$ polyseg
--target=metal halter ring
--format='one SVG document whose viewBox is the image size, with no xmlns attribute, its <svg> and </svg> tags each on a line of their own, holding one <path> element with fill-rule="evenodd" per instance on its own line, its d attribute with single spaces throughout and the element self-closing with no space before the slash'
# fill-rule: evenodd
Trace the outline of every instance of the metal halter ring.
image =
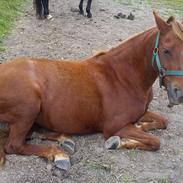
<svg viewBox="0 0 183 183">
<path fill-rule="evenodd" d="M 166 69 L 162 67 L 159 69 L 159 76 L 163 78 L 164 77 L 166 76 Z"/>
<path fill-rule="evenodd" d="M 159 49 L 158 48 L 154 48 L 153 52 L 154 56 L 155 54 L 156 56 L 159 51 Z"/>
</svg>

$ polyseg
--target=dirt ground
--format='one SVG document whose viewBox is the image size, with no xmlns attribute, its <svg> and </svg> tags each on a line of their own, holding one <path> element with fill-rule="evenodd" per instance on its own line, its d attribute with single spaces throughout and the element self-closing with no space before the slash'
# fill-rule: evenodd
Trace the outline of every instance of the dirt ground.
<svg viewBox="0 0 183 183">
<path fill-rule="evenodd" d="M 182 114 L 183 106 L 178 106 L 171 109 L 167 107 L 168 102 L 165 92 L 159 88 L 157 82 L 154 87 L 154 99 L 150 107 L 151 110 L 159 113 L 165 116 L 169 119 L 169 125 L 167 130 L 159 130 L 153 133 L 161 139 L 161 147 L 159 151 L 155 152 L 151 152 L 135 150 L 129 150 L 107 151 L 104 147 L 104 140 L 101 134 L 78 137 L 72 137 L 76 144 L 76 153 L 71 156 L 72 167 L 67 173 L 52 167 L 52 164 L 38 157 L 32 156 L 29 157 L 25 156 L 9 155 L 5 166 L 0 172 L 0 183 L 49 183 L 53 182 L 76 183 L 136 183 L 183 183 L 183 126 L 182 122 L 183 118 Z M 154 25 L 154 22 L 151 8 L 143 1 L 136 1 L 136 5 L 124 4 L 120 4 L 116 1 L 108 0 L 94 0 L 92 9 L 93 17 L 91 20 L 71 11 L 71 7 L 77 7 L 79 1 L 73 0 L 50 0 L 50 8 L 54 17 L 54 21 L 42 21 L 36 20 L 33 11 L 31 2 L 28 2 L 24 15 L 17 20 L 15 28 L 5 41 L 6 51 L 0 54 L 0 61 L 3 62 L 9 59 L 19 56 L 26 56 L 41 57 L 57 59 L 79 59 L 88 57 L 98 50 L 105 50 L 120 43 L 120 41 L 134 34 L 144 30 Z M 125 19 L 117 19 L 113 16 L 120 12 L 128 14 L 131 12 L 136 15 L 133 21 Z M 41 141 L 37 140 L 38 144 Z"/>
</svg>

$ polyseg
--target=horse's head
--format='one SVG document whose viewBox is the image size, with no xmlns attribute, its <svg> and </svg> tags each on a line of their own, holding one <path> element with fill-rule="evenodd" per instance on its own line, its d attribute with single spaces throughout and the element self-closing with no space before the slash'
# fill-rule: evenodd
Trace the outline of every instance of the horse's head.
<svg viewBox="0 0 183 183">
<path fill-rule="evenodd" d="M 157 35 L 152 61 L 154 65 L 156 65 L 159 73 L 160 81 L 160 85 L 164 85 L 167 91 L 168 95 L 169 101 L 172 106 L 178 104 L 183 103 L 183 24 L 176 21 L 174 17 L 170 17 L 167 22 L 165 21 L 159 16 L 155 13 L 154 14 L 154 15 L 159 32 Z"/>
</svg>

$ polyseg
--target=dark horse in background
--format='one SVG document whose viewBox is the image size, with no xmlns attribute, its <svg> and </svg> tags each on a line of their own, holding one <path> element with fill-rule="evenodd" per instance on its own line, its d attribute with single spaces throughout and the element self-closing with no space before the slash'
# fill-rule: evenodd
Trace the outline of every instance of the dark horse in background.
<svg viewBox="0 0 183 183">
<path fill-rule="evenodd" d="M 47 158 L 54 161 L 59 168 L 66 169 L 70 168 L 70 160 L 68 155 L 57 145 L 52 145 L 30 144 L 25 141 L 29 136 L 31 129 L 34 124 L 38 124 L 42 127 L 51 130 L 43 135 L 42 133 L 41 138 L 56 140 L 72 148 L 74 147 L 74 143 L 63 135 L 79 135 L 102 132 L 106 141 L 104 146 L 108 149 L 135 148 L 154 151 L 160 149 L 160 141 L 158 137 L 148 133 L 149 130 L 160 129 L 165 129 L 167 126 L 167 119 L 147 110 L 153 97 L 152 86 L 158 75 L 160 79 L 160 84 L 166 88 L 168 95 L 170 104 L 175 105 L 183 103 L 183 25 L 177 21 L 172 17 L 166 22 L 158 15 L 154 14 L 157 26 L 143 32 L 125 41 L 115 48 L 113 48 L 107 52 L 103 52 L 81 62 L 75 61 L 52 61 L 47 59 L 25 58 L 18 58 L 9 62 L 0 65 L 0 121 L 9 124 L 9 130 L 7 138 L 3 132 L 1 144 L 1 163 L 4 159 L 3 152 L 9 154 L 35 155 Z"/>
<path fill-rule="evenodd" d="M 47 15 L 48 17 L 49 11 L 49 0 L 33 0 L 33 3 L 36 10 L 36 13 L 37 17 L 41 18 L 43 18 L 41 17 L 46 18 Z M 91 8 L 92 0 L 87 0 L 86 10 L 87 14 L 87 17 L 90 18 L 92 17 Z M 79 10 L 80 14 L 84 15 L 83 4 L 84 0 L 80 0 L 79 6 Z"/>
</svg>

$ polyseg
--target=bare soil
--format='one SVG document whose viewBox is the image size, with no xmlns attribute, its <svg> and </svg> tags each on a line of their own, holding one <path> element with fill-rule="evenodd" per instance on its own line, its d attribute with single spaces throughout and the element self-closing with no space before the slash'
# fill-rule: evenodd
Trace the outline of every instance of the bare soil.
<svg viewBox="0 0 183 183">
<path fill-rule="evenodd" d="M 151 110 L 159 113 L 167 117 L 169 121 L 169 125 L 167 130 L 159 130 L 153 133 L 161 139 L 161 147 L 159 151 L 155 152 L 151 152 L 135 150 L 129 150 L 107 151 L 104 147 L 104 140 L 101 134 L 77 137 L 72 137 L 76 144 L 76 153 L 71 156 L 72 167 L 68 172 L 64 172 L 58 169 L 54 168 L 52 163 L 38 157 L 33 156 L 29 156 L 8 155 L 6 165 L 0 172 L 0 183 L 49 183 L 53 182 L 76 183 L 156 183 L 166 183 L 170 182 L 175 183 L 183 183 L 183 126 L 182 122 L 183 118 L 182 114 L 183 106 L 178 106 L 171 109 L 167 107 L 168 102 L 166 92 L 160 89 L 157 81 L 154 86 L 154 99 L 150 107 Z M 23 14 L 17 21 L 14 29 L 5 41 L 6 51 L 0 54 L 0 61 L 4 62 L 9 59 L 21 56 L 42 57 L 56 59 L 83 59 L 92 55 L 99 50 L 106 50 L 118 44 L 124 39 L 134 34 L 147 29 L 155 24 L 153 18 L 151 8 L 143 1 L 136 1 L 136 4 L 120 4 L 116 1 L 108 0 L 94 0 L 92 9 L 93 15 L 93 19 L 88 19 L 70 10 L 78 5 L 78 1 L 74 0 L 50 0 L 50 8 L 55 19 L 51 21 L 43 20 L 36 20 L 32 6 L 32 2 L 28 2 Z M 120 12 L 128 15 L 131 11 L 135 16 L 135 20 L 118 19 L 113 16 Z M 35 141 L 40 144 L 40 139 Z"/>
</svg>

